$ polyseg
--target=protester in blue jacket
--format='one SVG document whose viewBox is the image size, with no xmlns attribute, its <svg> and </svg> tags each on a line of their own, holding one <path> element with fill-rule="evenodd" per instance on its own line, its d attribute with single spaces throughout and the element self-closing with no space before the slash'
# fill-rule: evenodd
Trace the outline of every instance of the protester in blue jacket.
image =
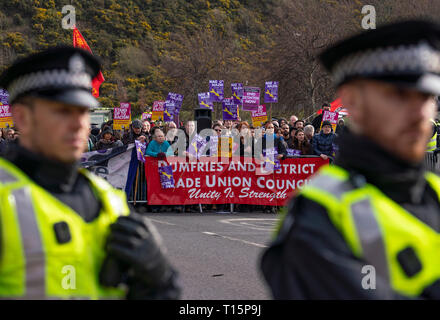
<svg viewBox="0 0 440 320">
<path fill-rule="evenodd" d="M 166 157 L 167 156 L 173 156 L 173 151 L 171 147 L 170 149 L 170 144 L 165 140 L 165 136 L 162 130 L 158 128 L 153 128 L 152 136 L 153 140 L 149 143 L 145 153 L 147 156 L 156 157 L 160 159 L 162 159 Z"/>
<path fill-rule="evenodd" d="M 322 159 L 327 160 L 328 158 L 333 156 L 333 146 L 336 135 L 332 131 L 332 127 L 330 121 L 324 121 L 320 133 L 314 136 L 312 144 L 313 146 L 313 150 L 316 155 L 319 155 Z"/>
</svg>

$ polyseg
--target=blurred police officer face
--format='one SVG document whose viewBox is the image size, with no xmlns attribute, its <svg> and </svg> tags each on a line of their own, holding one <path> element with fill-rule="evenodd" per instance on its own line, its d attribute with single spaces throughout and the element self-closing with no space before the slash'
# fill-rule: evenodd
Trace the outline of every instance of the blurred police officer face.
<svg viewBox="0 0 440 320">
<path fill-rule="evenodd" d="M 88 130 L 90 126 L 89 113 L 89 108 L 71 105 L 38 98 L 28 98 L 25 103 L 27 104 L 15 103 L 12 107 L 12 114 L 15 122 L 20 131 L 20 144 L 32 151 L 53 160 L 65 163 L 72 163 L 79 160 L 86 146 L 88 138 Z"/>
<path fill-rule="evenodd" d="M 411 89 L 401 88 L 387 83 L 370 80 L 359 80 L 342 85 L 338 90 L 343 104 L 349 111 L 353 123 L 353 130 L 370 138 L 389 152 L 406 161 L 416 163 L 423 160 L 427 143 L 432 133 L 432 128 L 430 119 L 434 117 L 436 106 L 434 96 Z"/>
</svg>

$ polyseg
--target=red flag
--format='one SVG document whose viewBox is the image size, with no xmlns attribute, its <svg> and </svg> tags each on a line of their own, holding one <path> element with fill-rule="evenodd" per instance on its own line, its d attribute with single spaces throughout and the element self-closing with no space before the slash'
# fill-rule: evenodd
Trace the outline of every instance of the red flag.
<svg viewBox="0 0 440 320">
<path fill-rule="evenodd" d="M 340 98 L 337 98 L 336 100 L 330 103 L 331 108 L 330 109 L 331 112 L 338 112 L 342 110 L 343 109 L 345 110 L 343 106 Z M 322 113 L 322 109 L 321 109 L 317 111 L 317 114 L 321 114 Z"/>
<path fill-rule="evenodd" d="M 76 27 L 74 27 L 73 32 L 73 45 L 74 47 L 78 47 L 88 51 L 92 53 L 91 49 L 90 48 L 86 42 L 84 38 L 80 32 Z M 99 88 L 100 86 L 105 80 L 101 71 L 100 70 L 98 74 L 92 81 L 92 95 L 95 97 L 99 97 Z"/>
</svg>

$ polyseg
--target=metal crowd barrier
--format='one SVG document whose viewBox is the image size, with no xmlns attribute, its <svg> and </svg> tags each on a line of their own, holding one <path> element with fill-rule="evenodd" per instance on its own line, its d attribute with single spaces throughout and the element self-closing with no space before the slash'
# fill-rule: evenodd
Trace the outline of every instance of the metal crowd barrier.
<svg viewBox="0 0 440 320">
<path fill-rule="evenodd" d="M 440 165 L 438 160 L 440 151 L 440 148 L 437 149 L 433 151 L 430 151 L 426 152 L 425 156 L 424 161 L 425 166 L 428 170 L 438 174 L 440 174 Z"/>
<path fill-rule="evenodd" d="M 137 172 L 137 174 L 133 182 L 132 188 L 130 194 L 128 198 L 128 202 L 133 204 L 140 203 L 147 203 L 147 186 L 145 172 L 145 164 L 139 161 Z"/>
</svg>

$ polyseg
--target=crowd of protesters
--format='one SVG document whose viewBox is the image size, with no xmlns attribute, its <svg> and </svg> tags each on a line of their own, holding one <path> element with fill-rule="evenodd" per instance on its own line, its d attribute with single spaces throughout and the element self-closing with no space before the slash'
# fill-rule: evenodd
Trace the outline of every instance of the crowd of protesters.
<svg viewBox="0 0 440 320">
<path fill-rule="evenodd" d="M 257 145 L 263 150 L 269 145 L 275 149 L 277 158 L 281 160 L 289 157 L 308 156 L 317 156 L 332 161 L 337 150 L 335 139 L 344 127 L 344 120 L 340 119 L 335 133 L 333 129 L 331 123 L 327 121 L 322 122 L 322 115 L 319 115 L 309 123 L 292 115 L 289 120 L 273 118 L 262 126 L 257 128 L 252 126 L 246 121 L 229 121 L 216 120 L 212 122 L 213 136 L 206 136 L 206 142 L 216 138 L 218 147 L 218 157 L 240 156 L 245 157 L 254 157 L 258 154 Z M 181 155 L 188 157 L 194 156 L 189 151 L 190 144 L 196 135 L 196 121 L 187 121 L 185 125 L 172 122 L 133 120 L 128 129 L 121 131 L 113 130 L 112 120 L 104 123 L 99 127 L 91 127 L 89 142 L 86 151 L 103 150 L 133 143 L 137 140 L 146 144 L 145 156 L 163 159 L 168 156 Z M 163 210 L 182 211 L 199 211 L 198 206 L 182 206 L 161 208 L 154 206 L 153 211 Z M 246 211 L 255 210 L 272 211 L 272 207 L 255 208 L 255 206 L 241 205 L 235 210 Z M 203 205 L 204 210 L 229 210 L 229 205 Z M 180 136 L 185 140 L 184 153 L 179 153 L 178 146 Z M 323 104 L 322 111 L 331 109 L 328 104 Z M 206 156 L 212 156 L 212 150 L 208 148 L 206 152 Z"/>
</svg>

